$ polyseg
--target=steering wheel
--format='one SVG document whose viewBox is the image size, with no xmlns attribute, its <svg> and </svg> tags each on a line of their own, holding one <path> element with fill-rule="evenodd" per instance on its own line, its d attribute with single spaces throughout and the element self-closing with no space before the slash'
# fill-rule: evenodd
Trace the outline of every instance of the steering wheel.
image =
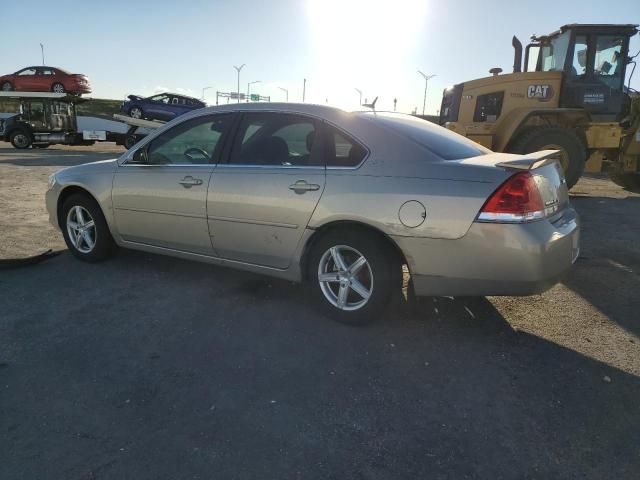
<svg viewBox="0 0 640 480">
<path fill-rule="evenodd" d="M 201 149 L 196 147 L 192 147 L 188 149 L 182 154 L 186 157 L 193 163 L 196 163 L 194 162 L 201 159 L 197 158 L 199 156 L 203 157 L 204 160 L 208 161 L 210 157 L 210 155 L 203 149 Z M 195 153 L 196 157 L 193 156 Z"/>
</svg>

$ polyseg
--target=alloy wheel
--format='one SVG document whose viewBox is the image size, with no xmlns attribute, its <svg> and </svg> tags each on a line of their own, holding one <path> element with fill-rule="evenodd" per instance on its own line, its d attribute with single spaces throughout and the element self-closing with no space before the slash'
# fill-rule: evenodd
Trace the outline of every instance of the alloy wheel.
<svg viewBox="0 0 640 480">
<path fill-rule="evenodd" d="M 141 109 L 135 107 L 131 109 L 130 114 L 131 117 L 136 119 L 140 119 L 142 117 L 142 113 Z"/>
<path fill-rule="evenodd" d="M 56 83 L 53 87 L 53 92 L 56 93 L 64 93 L 64 87 L 62 84 Z"/>
<path fill-rule="evenodd" d="M 89 212 L 83 207 L 76 205 L 69 210 L 66 222 L 68 237 L 73 246 L 81 253 L 90 253 L 94 248 L 96 243 L 97 235 L 94 221 Z"/>
<path fill-rule="evenodd" d="M 2 91 L 11 91 L 12 89 L 12 87 L 10 83 L 8 82 L 4 82 L 2 85 Z"/>
<path fill-rule="evenodd" d="M 321 258 L 318 267 L 318 281 L 322 292 L 327 301 L 340 310 L 355 311 L 365 306 L 373 293 L 374 280 L 371 268 L 368 261 L 360 252 L 353 248 L 345 245 L 337 245 L 328 249 Z"/>
</svg>

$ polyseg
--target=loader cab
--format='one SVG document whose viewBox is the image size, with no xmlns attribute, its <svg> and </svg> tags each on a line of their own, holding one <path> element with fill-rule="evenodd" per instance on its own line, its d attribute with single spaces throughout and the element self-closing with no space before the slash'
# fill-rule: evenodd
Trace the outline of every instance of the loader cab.
<svg viewBox="0 0 640 480">
<path fill-rule="evenodd" d="M 524 71 L 548 72 L 553 71 L 563 71 L 563 79 L 560 98 L 560 107 L 571 108 L 582 108 L 589 112 L 595 121 L 619 121 L 628 112 L 630 101 L 624 85 L 628 57 L 629 39 L 638 32 L 638 25 L 598 25 L 573 24 L 564 26 L 558 31 L 546 36 L 533 36 L 532 41 L 525 49 Z"/>
</svg>

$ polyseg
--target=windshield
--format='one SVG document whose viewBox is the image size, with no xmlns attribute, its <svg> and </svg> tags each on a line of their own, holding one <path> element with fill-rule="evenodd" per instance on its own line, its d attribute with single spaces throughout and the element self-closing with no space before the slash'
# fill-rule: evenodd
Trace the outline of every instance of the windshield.
<svg viewBox="0 0 640 480">
<path fill-rule="evenodd" d="M 540 54 L 541 56 L 541 71 L 563 71 L 564 67 L 570 40 L 570 32 L 568 31 L 552 39 L 549 44 L 542 46 Z"/>
<path fill-rule="evenodd" d="M 428 121 L 410 115 L 384 112 L 376 113 L 368 112 L 363 115 L 373 117 L 382 124 L 414 141 L 444 160 L 458 160 L 483 155 L 492 151 L 452 131 Z"/>
</svg>

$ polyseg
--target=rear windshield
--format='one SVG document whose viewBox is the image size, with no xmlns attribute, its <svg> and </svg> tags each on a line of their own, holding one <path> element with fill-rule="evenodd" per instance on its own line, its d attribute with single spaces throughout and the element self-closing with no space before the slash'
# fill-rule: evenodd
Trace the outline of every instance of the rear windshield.
<svg viewBox="0 0 640 480">
<path fill-rule="evenodd" d="M 367 112 L 362 115 L 369 117 L 373 117 L 384 126 L 414 141 L 444 160 L 458 160 L 483 155 L 492 151 L 464 137 L 436 124 L 410 115 L 384 112 Z"/>
</svg>

